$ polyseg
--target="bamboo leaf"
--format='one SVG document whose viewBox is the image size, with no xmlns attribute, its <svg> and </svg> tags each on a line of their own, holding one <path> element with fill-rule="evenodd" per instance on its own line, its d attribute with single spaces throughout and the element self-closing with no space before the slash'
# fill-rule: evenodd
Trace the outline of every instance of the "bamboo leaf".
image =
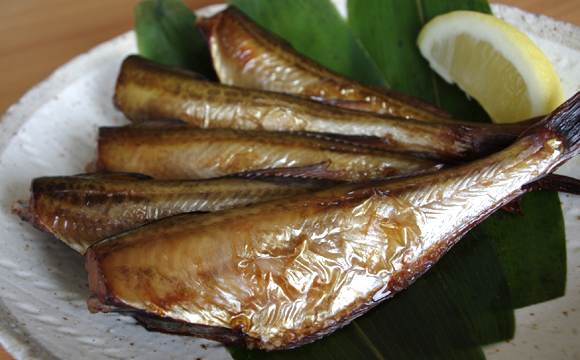
<svg viewBox="0 0 580 360">
<path fill-rule="evenodd" d="M 415 43 L 415 36 L 423 25 L 420 2 L 414 1 L 351 1 L 347 1 L 348 9 L 348 21 L 353 30 L 381 71 L 392 88 L 436 104 L 437 99 L 433 91 L 433 76 L 429 68 L 420 57 L 420 53 Z"/>
<path fill-rule="evenodd" d="M 454 10 L 472 10 L 491 13 L 490 5 L 484 0 L 423 1 L 357 1 L 349 0 L 348 5 L 348 20 L 353 30 L 381 71 L 392 88 L 432 103 L 450 112 L 455 118 L 476 121 L 489 121 L 489 117 L 477 102 L 469 100 L 464 93 L 455 86 L 448 84 L 431 71 L 427 62 L 421 55 L 416 44 L 417 36 L 423 25 L 435 16 Z"/>
<path fill-rule="evenodd" d="M 315 60 L 324 66 L 349 77 L 357 78 L 361 81 L 386 87 L 386 81 L 374 62 L 370 58 L 365 50 L 332 3 L 328 0 L 313 1 L 309 0 L 282 0 L 274 1 L 252 0 L 229 0 L 228 3 L 237 7 L 260 25 L 270 30 L 287 41 L 299 52 Z"/>
<path fill-rule="evenodd" d="M 184 4 L 179 0 L 154 0 L 139 3 L 135 8 L 135 27 L 139 52 L 143 56 L 149 59 L 165 65 L 179 67 L 192 70 L 212 79 L 216 78 L 206 44 L 199 34 L 195 25 L 195 14 Z"/>
<path fill-rule="evenodd" d="M 502 260 L 498 255 L 501 250 L 494 242 L 488 225 L 484 223 L 470 231 L 448 255 L 438 262 L 436 269 L 442 274 L 454 299 L 460 307 L 461 317 L 466 321 L 475 342 L 480 345 L 486 345 L 513 338 L 515 330 L 515 321 L 510 287 Z"/>
<path fill-rule="evenodd" d="M 565 296 L 567 263 L 566 240 L 563 216 L 558 193 L 554 192 L 536 192 L 524 196 L 522 203 L 525 215 L 524 217 L 504 212 L 498 212 L 488 219 L 485 224 L 488 228 L 492 237 L 500 249 L 499 253 L 505 265 L 512 296 L 514 307 L 519 308 Z"/>
</svg>

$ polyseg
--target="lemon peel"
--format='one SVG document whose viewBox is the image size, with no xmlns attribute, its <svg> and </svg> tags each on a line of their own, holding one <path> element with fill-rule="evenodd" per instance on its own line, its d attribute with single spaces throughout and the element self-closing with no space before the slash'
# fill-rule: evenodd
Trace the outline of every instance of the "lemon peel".
<svg viewBox="0 0 580 360">
<path fill-rule="evenodd" d="M 472 11 L 454 11 L 434 18 L 423 27 L 417 39 L 417 44 L 421 53 L 428 61 L 433 70 L 449 83 L 455 83 L 471 97 L 479 102 L 494 122 L 503 123 L 520 121 L 549 113 L 564 101 L 563 89 L 559 77 L 550 61 L 537 45 L 526 35 L 518 29 L 505 21 L 490 15 Z"/>
</svg>

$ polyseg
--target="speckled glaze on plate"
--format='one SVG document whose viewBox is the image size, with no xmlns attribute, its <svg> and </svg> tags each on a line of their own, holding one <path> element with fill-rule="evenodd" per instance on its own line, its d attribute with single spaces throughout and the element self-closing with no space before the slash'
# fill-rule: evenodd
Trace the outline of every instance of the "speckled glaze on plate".
<svg viewBox="0 0 580 360">
<path fill-rule="evenodd" d="M 81 257 L 58 241 L 22 222 L 9 212 L 12 201 L 27 198 L 31 179 L 39 176 L 84 173 L 84 166 L 92 159 L 96 146 L 96 131 L 99 126 L 123 125 L 129 122 L 112 105 L 114 85 L 121 62 L 126 55 L 137 52 L 134 32 L 129 32 L 102 44 L 65 64 L 44 81 L 33 88 L 6 112 L 0 120 L 0 233 L 0 342 L 16 359 L 156 359 L 179 358 L 230 359 L 230 355 L 221 344 L 206 340 L 148 332 L 132 318 L 115 314 L 89 314 L 86 306 L 87 276 Z M 487 347 L 485 351 L 488 359 L 550 358 L 559 359 L 580 357 L 577 329 L 580 316 L 580 197 L 561 195 L 568 236 L 568 280 L 566 297 L 518 310 L 516 337 L 511 341 Z M 580 28 L 542 16 L 533 15 L 512 7 L 493 5 L 494 13 L 522 29 L 546 52 L 561 77 L 566 98 L 580 90 Z M 558 172 L 580 178 L 580 159 L 574 159 Z M 337 2 L 338 7 L 344 11 L 344 2 Z M 213 7 L 203 11 L 210 12 L 220 8 Z"/>
</svg>

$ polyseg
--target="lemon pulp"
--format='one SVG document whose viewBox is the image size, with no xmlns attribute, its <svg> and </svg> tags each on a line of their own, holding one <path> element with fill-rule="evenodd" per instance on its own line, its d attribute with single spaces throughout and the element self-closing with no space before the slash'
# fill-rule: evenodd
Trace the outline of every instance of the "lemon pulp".
<svg viewBox="0 0 580 360">
<path fill-rule="evenodd" d="M 490 15 L 468 11 L 455 11 L 435 18 L 426 24 L 419 35 L 417 43 L 422 54 L 429 62 L 431 67 L 448 82 L 455 83 L 469 95 L 478 101 L 495 122 L 513 122 L 547 114 L 563 102 L 563 92 L 560 80 L 553 66 L 545 55 L 525 34 L 506 22 Z"/>
</svg>

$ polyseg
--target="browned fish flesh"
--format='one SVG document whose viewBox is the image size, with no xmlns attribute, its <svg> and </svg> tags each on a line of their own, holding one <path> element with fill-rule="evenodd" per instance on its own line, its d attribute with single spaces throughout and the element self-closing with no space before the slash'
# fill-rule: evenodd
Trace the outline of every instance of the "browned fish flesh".
<svg viewBox="0 0 580 360">
<path fill-rule="evenodd" d="M 342 183 L 341 181 L 327 180 L 326 170 L 328 162 L 302 168 L 263 170 L 204 180 L 155 180 L 142 174 L 100 173 L 33 178 L 30 199 L 12 202 L 12 212 L 38 229 L 52 235 L 82 255 L 89 246 L 101 240 L 159 219 L 182 213 L 214 211 L 308 193 Z M 526 192 L 537 190 L 554 190 L 580 195 L 580 184 L 578 180 L 556 175 L 551 175 L 527 185 L 522 190 Z M 502 208 L 513 213 L 523 214 L 517 200 Z M 424 171 L 436 171 L 441 167 L 435 166 Z"/>
<path fill-rule="evenodd" d="M 206 38 L 215 70 L 221 83 L 237 86 L 332 99 L 344 100 L 344 107 L 350 102 L 359 109 L 364 107 L 369 111 L 428 121 L 439 121 L 450 117 L 447 113 L 433 105 L 396 91 L 360 83 L 328 69 L 299 53 L 284 40 L 259 26 L 237 8 L 231 6 L 210 18 L 199 17 L 196 22 L 199 30 Z"/>
<path fill-rule="evenodd" d="M 328 69 L 296 51 L 285 40 L 262 28 L 242 12 L 234 7 L 229 7 L 210 18 L 199 17 L 196 24 L 201 33 L 205 35 L 218 78 L 223 84 L 294 94 L 315 99 L 336 106 L 437 123 L 464 123 L 450 118 L 449 114 L 433 105 L 403 93 L 397 91 L 359 82 Z M 495 129 L 501 128 L 519 133 L 531 125 L 532 120 L 519 124 L 494 124 L 480 125 Z"/>
<path fill-rule="evenodd" d="M 435 162 L 419 158 L 366 147 L 356 146 L 325 139 L 316 134 L 195 128 L 177 120 L 161 120 L 118 127 L 102 127 L 99 132 L 97 159 L 87 168 L 88 172 L 129 172 L 146 174 L 157 179 L 193 179 L 212 178 L 250 171 L 284 167 L 300 167 L 330 161 L 326 174 L 329 179 L 348 181 L 407 173 L 433 166 Z"/>
<path fill-rule="evenodd" d="M 85 266 L 89 273 L 90 295 L 88 303 L 90 311 L 129 311 L 151 318 L 151 324 L 168 331 L 179 331 L 253 348 L 269 350 L 291 348 L 313 341 L 345 325 L 382 301 L 403 290 L 441 258 L 466 232 L 499 208 L 521 194 L 521 187 L 550 173 L 566 161 L 580 152 L 580 92 L 525 133 L 511 146 L 497 153 L 470 163 L 428 174 L 391 180 L 379 179 L 341 185 L 309 194 L 232 209 L 197 215 L 182 215 L 160 221 L 100 242 L 90 247 L 85 255 Z"/>
<path fill-rule="evenodd" d="M 311 167 L 301 168 L 267 170 L 205 180 L 155 180 L 143 175 L 135 174 L 106 173 L 43 177 L 34 179 L 31 185 L 31 195 L 29 200 L 13 202 L 12 212 L 35 227 L 54 236 L 79 253 L 84 254 L 87 247 L 100 240 L 168 216 L 191 212 L 208 212 L 306 193 L 334 185 L 341 182 L 319 178 L 325 175 L 327 164 L 317 164 Z"/>
<path fill-rule="evenodd" d="M 234 87 L 208 81 L 184 70 L 162 66 L 137 56 L 130 56 L 123 62 L 115 90 L 115 105 L 130 119 L 135 122 L 168 118 L 178 118 L 196 127 L 209 128 L 227 128 L 247 130 L 288 131 L 304 131 L 322 133 L 350 142 L 449 162 L 461 162 L 481 157 L 499 150 L 512 143 L 520 132 L 514 133 L 512 128 L 500 128 L 495 130 L 472 123 L 452 123 L 438 124 L 334 107 L 284 94 Z"/>
</svg>

